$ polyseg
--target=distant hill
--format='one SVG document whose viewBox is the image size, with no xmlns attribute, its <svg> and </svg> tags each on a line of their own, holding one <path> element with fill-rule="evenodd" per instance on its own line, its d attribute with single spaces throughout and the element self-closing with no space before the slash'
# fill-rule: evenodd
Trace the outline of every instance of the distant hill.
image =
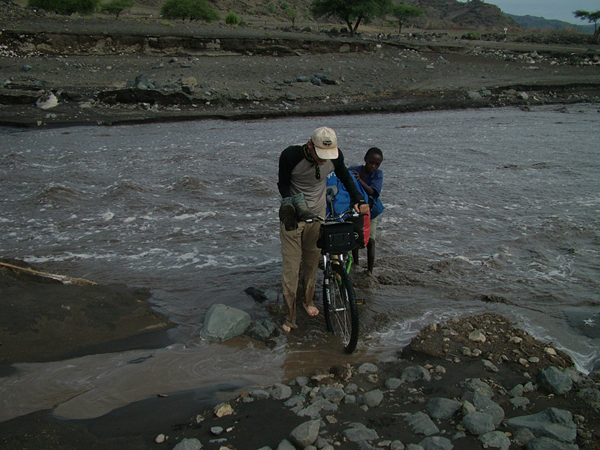
<svg viewBox="0 0 600 450">
<path fill-rule="evenodd" d="M 470 0 L 466 2 L 460 2 L 456 0 L 406 0 L 404 3 L 420 7 L 426 14 L 420 19 L 421 23 L 416 25 L 424 26 L 430 28 L 443 28 L 450 29 L 454 28 L 485 29 L 499 29 L 505 27 L 510 27 L 514 28 L 520 26 L 514 20 L 503 13 L 496 5 L 488 4 L 481 0 Z"/>
<path fill-rule="evenodd" d="M 540 17 L 532 16 L 528 15 L 524 16 L 520 16 L 508 14 L 504 14 L 514 20 L 525 29 L 556 30 L 563 30 L 574 29 L 580 33 L 589 34 L 594 34 L 594 25 L 584 25 L 585 22 L 581 21 L 582 25 L 574 25 L 573 23 L 557 20 L 551 20 Z"/>
<path fill-rule="evenodd" d="M 511 18 L 506 16 L 497 6 L 486 3 L 481 0 L 470 0 L 465 3 L 457 0 L 403 0 L 405 4 L 417 6 L 425 12 L 424 16 L 410 20 L 407 25 L 431 29 L 500 29 L 506 26 L 514 28 L 520 26 Z M 310 12 L 311 0 L 208 0 L 212 7 L 222 12 L 231 11 L 238 12 L 242 15 L 247 14 L 256 17 L 267 16 L 281 19 L 285 19 L 284 6 L 290 5 L 297 8 L 299 21 L 314 20 Z M 162 3 L 162 0 L 137 0 L 145 3 L 152 2 Z M 400 0 L 395 0 L 395 3 L 400 3 Z M 387 18 L 392 20 L 391 15 Z"/>
<path fill-rule="evenodd" d="M 504 13 L 495 5 L 487 3 L 482 0 L 469 0 L 465 1 L 451 0 L 394 0 L 394 4 L 402 1 L 406 4 L 416 6 L 422 9 L 425 15 L 409 20 L 406 26 L 432 30 L 451 29 L 500 30 L 506 27 L 513 29 L 522 28 L 526 29 L 557 30 L 574 29 L 579 32 L 593 34 L 594 26 L 581 21 L 581 26 L 557 20 L 548 20 L 541 17 L 512 15 Z M 221 12 L 222 18 L 229 12 L 235 12 L 241 19 L 249 21 L 259 21 L 273 19 L 283 22 L 289 21 L 284 11 L 287 6 L 295 7 L 298 14 L 297 23 L 315 22 L 310 10 L 313 0 L 208 0 L 211 7 Z M 135 0 L 136 4 L 159 9 L 165 0 Z M 388 24 L 394 23 L 392 16 L 388 16 Z M 385 22 L 378 19 L 374 22 L 379 25 Z M 574 23 L 579 19 L 574 18 Z"/>
</svg>

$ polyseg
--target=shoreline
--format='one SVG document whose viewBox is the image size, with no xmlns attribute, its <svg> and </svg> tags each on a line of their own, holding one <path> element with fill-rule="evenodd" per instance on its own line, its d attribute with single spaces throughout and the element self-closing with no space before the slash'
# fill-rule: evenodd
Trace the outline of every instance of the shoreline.
<svg viewBox="0 0 600 450">
<path fill-rule="evenodd" d="M 427 326 L 396 356 L 377 362 L 328 367 L 294 378 L 290 383 L 244 389 L 235 383 L 224 383 L 195 390 L 154 396 L 125 406 L 96 419 L 66 420 L 53 416 L 51 411 L 39 411 L 0 423 L 0 448 L 32 450 L 42 448 L 75 449 L 85 447 L 93 450 L 120 447 L 131 449 L 190 448 L 220 449 L 224 446 L 235 449 L 284 448 L 379 448 L 400 449 L 419 444 L 425 449 L 444 448 L 465 449 L 480 448 L 485 440 L 491 448 L 523 447 L 528 448 L 600 449 L 600 390 L 600 370 L 586 376 L 574 370 L 569 357 L 549 344 L 539 342 L 497 314 L 483 314 Z M 559 423 L 527 427 L 515 424 L 521 420 L 546 420 L 550 410 L 565 416 Z M 473 412 L 480 419 L 493 421 L 479 429 L 465 418 Z M 442 402 L 453 404 L 452 412 L 443 414 L 433 405 Z M 541 373 L 548 373 L 560 380 L 556 385 L 547 383 Z M 305 431 L 306 427 L 319 429 L 317 433 Z"/>
<path fill-rule="evenodd" d="M 382 114 L 408 113 L 430 111 L 444 111 L 509 107 L 527 108 L 546 105 L 553 105 L 566 107 L 583 103 L 600 103 L 600 84 L 583 83 L 581 84 L 534 86 L 518 85 L 507 88 L 495 88 L 487 98 L 476 91 L 466 91 L 461 89 L 433 91 L 429 90 L 407 92 L 395 96 L 387 96 L 347 105 L 323 105 L 322 101 L 314 101 L 296 102 L 291 108 L 289 104 L 282 108 L 276 103 L 244 108 L 230 106 L 220 107 L 215 111 L 208 108 L 179 108 L 174 111 L 153 112 L 144 110 L 141 106 L 139 111 L 106 111 L 82 112 L 79 105 L 61 105 L 50 113 L 33 107 L 27 108 L 10 106 L 0 109 L 0 126 L 14 129 L 59 128 L 85 126 L 110 126 L 216 120 L 231 121 L 273 120 L 285 118 L 306 117 L 323 117 L 344 115 Z"/>
</svg>

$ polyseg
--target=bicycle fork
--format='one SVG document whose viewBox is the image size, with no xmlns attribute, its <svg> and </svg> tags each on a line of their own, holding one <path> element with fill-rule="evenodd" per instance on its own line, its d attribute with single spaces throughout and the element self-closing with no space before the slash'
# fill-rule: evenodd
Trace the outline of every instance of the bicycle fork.
<svg viewBox="0 0 600 450">
<path fill-rule="evenodd" d="M 345 304 L 347 300 L 345 290 L 343 287 L 341 276 L 332 269 L 331 264 L 340 264 L 331 258 L 330 263 L 327 262 L 327 256 L 324 256 L 325 266 L 326 272 L 325 270 L 324 284 L 326 295 L 326 299 L 330 312 L 343 312 L 347 309 Z M 336 294 L 336 291 L 340 293 L 340 296 L 343 302 L 342 305 L 336 305 L 334 298 Z"/>
</svg>

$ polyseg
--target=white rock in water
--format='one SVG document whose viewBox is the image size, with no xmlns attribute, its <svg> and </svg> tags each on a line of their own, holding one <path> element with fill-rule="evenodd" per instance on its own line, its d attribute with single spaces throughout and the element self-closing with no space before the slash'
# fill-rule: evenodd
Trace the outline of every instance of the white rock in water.
<svg viewBox="0 0 600 450">
<path fill-rule="evenodd" d="M 49 91 L 41 97 L 36 101 L 36 106 L 41 109 L 45 110 L 53 108 L 57 106 L 58 104 L 58 98 L 51 92 Z"/>
</svg>

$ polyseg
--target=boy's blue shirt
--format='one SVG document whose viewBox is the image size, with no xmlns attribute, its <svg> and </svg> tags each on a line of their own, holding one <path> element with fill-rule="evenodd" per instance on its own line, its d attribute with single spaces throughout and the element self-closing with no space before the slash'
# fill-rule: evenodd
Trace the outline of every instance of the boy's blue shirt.
<svg viewBox="0 0 600 450">
<path fill-rule="evenodd" d="M 382 189 L 383 177 L 383 173 L 381 169 L 377 169 L 376 171 L 369 175 L 365 181 L 365 183 L 373 189 L 374 189 L 377 194 L 372 196 L 375 198 L 379 196 Z M 349 172 L 355 171 L 360 174 L 363 166 L 359 164 L 358 166 L 353 166 L 348 168 Z"/>
</svg>

